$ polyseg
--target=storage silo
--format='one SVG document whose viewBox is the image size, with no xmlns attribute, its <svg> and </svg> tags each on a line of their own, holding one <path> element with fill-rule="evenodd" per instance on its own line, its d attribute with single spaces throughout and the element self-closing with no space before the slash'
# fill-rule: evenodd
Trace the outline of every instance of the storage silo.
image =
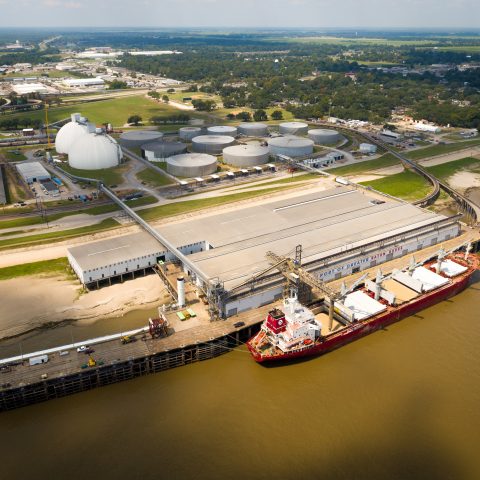
<svg viewBox="0 0 480 480">
<path fill-rule="evenodd" d="M 100 129 L 96 129 L 95 133 L 89 133 L 78 138 L 71 147 L 68 157 L 69 165 L 73 168 L 85 170 L 96 170 L 114 167 L 119 165 L 122 158 L 122 152 L 120 147 L 115 140 Z"/>
<path fill-rule="evenodd" d="M 284 122 L 279 125 L 279 131 L 281 134 L 296 135 L 303 135 L 307 134 L 308 130 L 308 124 L 301 122 Z"/>
<path fill-rule="evenodd" d="M 300 137 L 293 135 L 287 135 L 285 136 L 272 138 L 268 140 L 269 149 L 271 154 L 278 155 L 285 155 L 291 157 L 296 157 L 313 154 L 314 142 L 309 139 Z"/>
<path fill-rule="evenodd" d="M 200 153 L 188 153 L 173 156 L 166 159 L 167 167 L 167 172 L 177 177 L 184 177 L 189 178 L 202 176 L 214 173 L 217 169 L 217 159 L 212 155 Z"/>
<path fill-rule="evenodd" d="M 210 135 L 222 135 L 234 137 L 237 135 L 237 128 L 233 126 L 228 126 L 222 125 L 224 126 L 216 126 L 208 127 L 206 132 Z"/>
<path fill-rule="evenodd" d="M 163 141 L 154 141 L 141 146 L 142 157 L 150 161 L 164 161 L 168 157 L 179 154 L 187 152 L 186 144 L 182 142 L 176 141 L 167 142 Z"/>
<path fill-rule="evenodd" d="M 158 140 L 159 140 L 163 137 L 163 133 L 158 131 L 150 130 L 133 130 L 122 133 L 119 140 L 120 144 L 128 148 L 139 147 L 144 144 Z"/>
<path fill-rule="evenodd" d="M 308 135 L 310 139 L 314 141 L 315 144 L 324 145 L 329 145 L 336 144 L 342 137 L 338 131 L 329 129 L 313 129 L 308 131 Z"/>
<path fill-rule="evenodd" d="M 239 133 L 249 137 L 260 137 L 267 136 L 269 132 L 268 131 L 268 125 L 261 123 L 241 123 L 238 127 L 238 131 Z"/>
<path fill-rule="evenodd" d="M 269 160 L 270 152 L 268 147 L 257 145 L 237 145 L 228 147 L 223 150 L 223 158 L 224 162 L 237 167 L 248 167 L 255 166 L 267 163 Z"/>
<path fill-rule="evenodd" d="M 85 119 L 78 113 L 71 114 L 71 121 L 62 126 L 55 136 L 55 148 L 58 153 L 63 154 L 68 154 L 71 146 L 79 137 L 87 133 L 88 133 L 87 125 Z"/>
<path fill-rule="evenodd" d="M 192 151 L 200 153 L 206 153 L 210 154 L 219 155 L 222 153 L 223 149 L 235 143 L 235 138 L 230 136 L 220 135 L 202 135 L 192 139 Z"/>
<path fill-rule="evenodd" d="M 199 127 L 195 127 L 191 126 L 193 127 L 183 127 L 179 129 L 179 135 L 180 139 L 188 141 L 190 141 L 195 137 L 201 135 L 202 131 L 203 130 Z"/>
</svg>

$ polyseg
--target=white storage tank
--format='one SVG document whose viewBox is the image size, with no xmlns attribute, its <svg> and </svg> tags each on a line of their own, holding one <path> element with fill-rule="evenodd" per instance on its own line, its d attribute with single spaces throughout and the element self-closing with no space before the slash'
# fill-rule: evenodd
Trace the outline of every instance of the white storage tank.
<svg viewBox="0 0 480 480">
<path fill-rule="evenodd" d="M 333 145 L 340 141 L 342 137 L 338 131 L 329 129 L 313 129 L 308 131 L 308 137 L 313 140 L 315 144 L 322 145 Z"/>
<path fill-rule="evenodd" d="M 168 157 L 179 154 L 187 152 L 186 144 L 182 142 L 174 141 L 167 142 L 163 141 L 156 141 L 141 146 L 142 153 L 142 157 L 150 161 L 164 161 Z"/>
<path fill-rule="evenodd" d="M 155 141 L 159 140 L 163 137 L 163 133 L 158 131 L 150 130 L 133 130 L 122 133 L 119 140 L 120 144 L 126 147 L 126 148 L 139 147 L 144 144 Z"/>
<path fill-rule="evenodd" d="M 363 154 L 372 154 L 376 153 L 377 150 L 377 146 L 373 144 L 365 143 L 361 143 L 359 147 L 360 152 Z"/>
<path fill-rule="evenodd" d="M 207 128 L 207 133 L 210 135 L 222 135 L 234 137 L 237 135 L 237 128 L 233 126 L 213 126 Z"/>
<path fill-rule="evenodd" d="M 183 140 L 190 141 L 195 137 L 201 135 L 202 131 L 203 130 L 199 127 L 195 127 L 191 126 L 193 127 L 183 127 L 179 129 L 179 138 Z"/>
<path fill-rule="evenodd" d="M 249 123 L 241 123 L 238 127 L 238 132 L 246 136 L 253 137 L 263 137 L 269 134 L 267 125 L 262 123 Z"/>
<path fill-rule="evenodd" d="M 210 154 L 219 155 L 222 153 L 223 149 L 235 143 L 235 138 L 230 136 L 222 135 L 202 135 L 192 139 L 192 151 L 200 153 L 206 153 Z"/>
<path fill-rule="evenodd" d="M 237 145 L 228 147 L 223 150 L 223 159 L 225 163 L 238 167 L 250 167 L 268 163 L 270 154 L 269 147 L 257 145 Z"/>
<path fill-rule="evenodd" d="M 78 113 L 71 114 L 71 121 L 66 124 L 60 128 L 56 135 L 55 142 L 55 148 L 58 153 L 63 154 L 68 154 L 70 150 L 71 145 L 81 136 L 88 133 L 87 126 L 85 119 Z"/>
<path fill-rule="evenodd" d="M 285 155 L 291 157 L 296 157 L 313 154 L 314 142 L 309 139 L 300 137 L 293 135 L 287 135 L 285 136 L 272 138 L 268 140 L 269 149 L 271 154 L 276 155 Z"/>
<path fill-rule="evenodd" d="M 167 158 L 166 162 L 167 164 L 167 172 L 177 177 L 187 177 L 185 178 L 197 177 L 215 173 L 217 169 L 217 162 L 216 157 L 207 154 L 199 153 L 189 153 L 177 155 Z"/>
<path fill-rule="evenodd" d="M 96 170 L 114 167 L 120 164 L 122 157 L 122 152 L 120 147 L 116 141 L 111 137 L 103 132 L 101 129 L 97 129 L 95 133 L 90 133 L 79 138 L 75 141 L 70 150 L 68 158 L 69 165 L 73 168 L 87 170 Z"/>
<path fill-rule="evenodd" d="M 279 131 L 281 134 L 302 135 L 306 135 L 308 131 L 308 124 L 301 122 L 284 122 L 279 125 Z"/>
</svg>

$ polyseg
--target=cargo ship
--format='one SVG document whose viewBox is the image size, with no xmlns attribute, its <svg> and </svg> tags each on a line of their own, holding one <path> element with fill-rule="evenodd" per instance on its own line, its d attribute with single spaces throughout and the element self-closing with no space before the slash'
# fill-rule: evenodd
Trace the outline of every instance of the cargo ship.
<svg viewBox="0 0 480 480">
<path fill-rule="evenodd" d="M 447 253 L 442 250 L 432 258 L 421 263 L 415 263 L 414 258 L 404 270 L 394 270 L 386 276 L 379 269 L 374 280 L 368 280 L 366 274 L 349 288 L 343 283 L 341 291 L 332 299 L 325 298 L 322 303 L 311 310 L 299 302 L 295 293 L 288 295 L 283 302 L 283 309 L 275 308 L 270 311 L 262 324 L 260 331 L 247 342 L 247 347 L 258 363 L 290 360 L 324 354 L 433 305 L 457 294 L 466 288 L 479 263 L 478 256 L 469 253 L 468 247 L 466 252 L 459 251 Z"/>
</svg>

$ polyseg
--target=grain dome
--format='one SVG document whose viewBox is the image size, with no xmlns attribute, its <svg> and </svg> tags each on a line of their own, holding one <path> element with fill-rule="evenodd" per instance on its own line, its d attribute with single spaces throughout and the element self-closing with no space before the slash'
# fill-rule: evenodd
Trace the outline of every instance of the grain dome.
<svg viewBox="0 0 480 480">
<path fill-rule="evenodd" d="M 224 135 L 234 137 L 237 135 L 237 128 L 233 126 L 213 126 L 207 128 L 207 133 L 210 135 Z"/>
<path fill-rule="evenodd" d="M 235 143 L 235 138 L 230 136 L 222 135 L 202 135 L 192 139 L 192 148 L 194 152 L 203 153 L 207 153 L 211 154 L 218 155 L 222 153 L 223 149 Z"/>
<path fill-rule="evenodd" d="M 179 129 L 179 137 L 184 140 L 189 141 L 190 141 L 195 137 L 201 135 L 202 129 L 199 127 L 183 127 Z"/>
<path fill-rule="evenodd" d="M 268 136 L 268 125 L 261 123 L 241 123 L 238 127 L 238 132 L 241 134 L 252 137 L 263 136 Z"/>
<path fill-rule="evenodd" d="M 177 177 L 198 177 L 214 173 L 217 169 L 217 161 L 215 157 L 211 155 L 200 153 L 188 153 L 170 157 L 166 160 L 167 164 L 167 172 Z"/>
<path fill-rule="evenodd" d="M 96 133 L 90 133 L 82 136 L 75 141 L 71 147 L 68 159 L 69 164 L 72 168 L 88 170 L 96 170 L 114 167 L 119 165 L 122 157 L 121 149 L 117 142 L 111 137 L 103 133 L 98 129 Z"/>
<path fill-rule="evenodd" d="M 314 142 L 312 140 L 292 135 L 287 135 L 282 137 L 276 137 L 268 140 L 269 149 L 271 154 L 278 155 L 285 155 L 291 157 L 296 157 L 305 155 L 309 155 L 313 153 Z"/>
<path fill-rule="evenodd" d="M 71 114 L 71 121 L 64 125 L 60 129 L 56 135 L 55 142 L 55 148 L 58 153 L 63 154 L 68 154 L 71 146 L 78 138 L 87 133 L 87 127 L 85 119 L 82 118 L 79 113 Z"/>
<path fill-rule="evenodd" d="M 313 129 L 308 131 L 308 135 L 310 139 L 314 141 L 315 144 L 326 145 L 330 145 L 335 144 L 341 139 L 341 135 L 338 131 L 329 129 Z"/>
<path fill-rule="evenodd" d="M 279 125 L 279 132 L 283 134 L 300 135 L 308 134 L 307 133 L 308 129 L 308 125 L 306 123 L 300 122 L 284 122 Z"/>
<path fill-rule="evenodd" d="M 269 159 L 269 151 L 268 147 L 257 145 L 236 145 L 228 147 L 223 150 L 223 156 L 224 162 L 237 167 L 249 167 L 267 163 Z"/>
<path fill-rule="evenodd" d="M 133 130 L 122 133 L 119 140 L 121 144 L 127 148 L 138 147 L 144 144 L 158 140 L 159 140 L 163 137 L 163 133 L 158 131 L 146 130 Z"/>
</svg>

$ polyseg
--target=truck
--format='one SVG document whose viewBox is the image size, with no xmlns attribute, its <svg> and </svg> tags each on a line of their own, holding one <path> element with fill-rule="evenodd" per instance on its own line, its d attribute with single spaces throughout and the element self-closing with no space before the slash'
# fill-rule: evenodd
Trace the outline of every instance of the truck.
<svg viewBox="0 0 480 480">
<path fill-rule="evenodd" d="M 29 358 L 29 365 L 32 366 L 42 364 L 48 362 L 49 357 L 47 356 L 49 355 L 39 355 L 41 356 L 33 357 Z"/>
</svg>

